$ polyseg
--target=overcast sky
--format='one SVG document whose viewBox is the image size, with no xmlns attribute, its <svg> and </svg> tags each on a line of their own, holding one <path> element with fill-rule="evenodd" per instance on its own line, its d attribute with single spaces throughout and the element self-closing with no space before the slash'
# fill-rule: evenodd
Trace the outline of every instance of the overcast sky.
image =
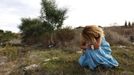
<svg viewBox="0 0 134 75">
<path fill-rule="evenodd" d="M 112 23 L 116 23 L 120 25 L 124 24 L 125 20 L 128 21 L 134 21 L 134 9 L 133 11 L 134 5 L 134 1 L 132 0 L 56 0 L 58 7 L 63 7 L 68 8 L 68 12 L 67 14 L 68 18 L 64 21 L 64 26 L 68 25 L 73 27 L 82 26 L 88 25 L 95 24 L 103 26 L 108 26 L 114 24 Z M 40 16 L 40 8 L 41 8 L 40 4 L 41 0 L 0 0 L 0 29 L 7 30 L 11 30 L 14 32 L 19 32 L 18 25 L 20 25 L 21 21 L 19 20 L 23 17 L 28 17 L 35 18 L 39 16 Z"/>
</svg>

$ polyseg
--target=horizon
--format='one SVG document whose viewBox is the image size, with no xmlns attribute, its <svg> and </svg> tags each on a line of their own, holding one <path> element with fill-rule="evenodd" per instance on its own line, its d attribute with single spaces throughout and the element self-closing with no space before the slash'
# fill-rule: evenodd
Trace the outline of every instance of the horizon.
<svg viewBox="0 0 134 75">
<path fill-rule="evenodd" d="M 76 27 L 90 25 L 101 25 L 102 27 L 115 26 L 120 26 L 124 25 L 125 21 L 132 22 L 134 22 L 134 14 L 133 16 L 134 11 L 131 9 L 134 7 L 133 2 L 133 0 L 108 0 L 110 1 L 104 0 L 99 1 L 97 0 L 85 0 L 81 1 L 75 0 L 56 0 L 56 5 L 61 8 L 67 8 L 68 10 L 67 14 L 65 15 L 69 17 L 64 21 L 64 22 L 63 26 L 67 26 Z M 0 7 L 1 8 L 0 11 L 0 29 L 4 30 L 4 31 L 6 30 L 14 32 L 19 32 L 18 26 L 21 24 L 21 18 L 25 18 L 29 17 L 32 18 L 36 18 L 40 16 L 40 12 L 41 4 L 40 6 L 41 0 L 34 1 L 32 0 L 12 0 L 12 2 L 10 2 L 7 0 L 1 0 Z M 3 12 L 3 10 L 6 10 L 6 12 Z"/>
</svg>

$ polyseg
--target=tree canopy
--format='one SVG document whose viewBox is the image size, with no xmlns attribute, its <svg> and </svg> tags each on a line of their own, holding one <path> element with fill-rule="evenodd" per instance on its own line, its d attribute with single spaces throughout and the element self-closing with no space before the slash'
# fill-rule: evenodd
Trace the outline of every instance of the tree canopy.
<svg viewBox="0 0 134 75">
<path fill-rule="evenodd" d="M 63 21 L 68 17 L 65 16 L 67 12 L 67 9 L 65 8 L 58 8 L 56 5 L 54 0 L 42 0 L 41 7 L 42 5 L 41 10 L 41 17 L 42 21 L 46 22 L 52 27 L 54 28 L 52 29 L 57 29 L 61 27 L 62 27 L 63 23 Z"/>
</svg>

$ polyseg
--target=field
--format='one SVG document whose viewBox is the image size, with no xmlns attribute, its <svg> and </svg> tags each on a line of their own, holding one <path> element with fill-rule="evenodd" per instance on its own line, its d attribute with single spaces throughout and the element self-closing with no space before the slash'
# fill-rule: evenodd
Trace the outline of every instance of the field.
<svg viewBox="0 0 134 75">
<path fill-rule="evenodd" d="M 98 68 L 95 70 L 94 71 L 89 69 L 84 68 L 79 65 L 78 60 L 81 54 L 79 46 L 79 40 L 80 38 L 78 36 L 82 29 L 82 27 L 75 29 L 75 37 L 71 42 L 65 43 L 63 44 L 66 46 L 62 47 L 63 46 L 61 43 L 59 47 L 53 48 L 54 47 L 50 48 L 34 47 L 37 45 L 31 46 L 24 46 L 16 45 L 14 46 L 10 44 L 8 44 L 4 46 L 0 46 L 0 75 L 134 75 L 134 43 L 133 45 L 134 39 L 134 27 L 110 27 L 104 28 L 105 33 L 107 41 L 109 42 L 111 46 L 112 52 L 113 57 L 117 59 L 119 63 L 119 67 L 118 67 L 114 69 L 106 69 Z M 67 40 L 69 38 L 63 38 L 62 42 L 63 40 Z M 64 34 L 64 37 L 69 35 Z M 65 31 L 64 33 L 70 33 L 66 31 Z"/>
<path fill-rule="evenodd" d="M 114 69 L 101 69 L 99 68 L 95 71 L 94 71 L 87 69 L 81 67 L 78 63 L 79 56 L 82 54 L 78 52 L 80 51 L 78 50 L 71 50 L 71 48 L 61 49 L 38 49 L 28 48 L 12 47 L 8 46 L 4 48 L 1 48 L 0 51 L 1 55 L 0 60 L 0 75 L 134 75 L 134 54 L 134 46 L 113 46 L 111 47 L 113 51 L 112 55 L 117 59 L 120 64 L 119 67 L 118 67 Z"/>
</svg>

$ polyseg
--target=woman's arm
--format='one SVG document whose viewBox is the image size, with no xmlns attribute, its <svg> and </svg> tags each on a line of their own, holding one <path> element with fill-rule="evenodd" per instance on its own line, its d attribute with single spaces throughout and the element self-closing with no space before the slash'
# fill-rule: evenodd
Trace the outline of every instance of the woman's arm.
<svg viewBox="0 0 134 75">
<path fill-rule="evenodd" d="M 98 49 L 101 44 L 101 37 L 97 39 L 96 40 L 96 44 L 94 46 L 95 49 Z"/>
<path fill-rule="evenodd" d="M 88 47 L 86 45 L 82 45 L 79 47 L 83 50 L 84 50 Z"/>
<path fill-rule="evenodd" d="M 82 40 L 80 44 L 80 48 L 83 50 L 87 49 L 86 48 L 86 44 L 85 41 Z"/>
<path fill-rule="evenodd" d="M 94 44 L 88 43 L 83 40 L 81 40 L 80 48 L 83 50 L 86 50 L 84 49 L 89 48 L 98 49 L 101 43 L 101 37 L 97 38 L 96 39 L 96 43 Z"/>
<path fill-rule="evenodd" d="M 85 44 L 81 44 L 80 48 L 84 50 L 87 48 L 91 48 L 91 44 L 89 43 L 83 43 Z"/>
</svg>

